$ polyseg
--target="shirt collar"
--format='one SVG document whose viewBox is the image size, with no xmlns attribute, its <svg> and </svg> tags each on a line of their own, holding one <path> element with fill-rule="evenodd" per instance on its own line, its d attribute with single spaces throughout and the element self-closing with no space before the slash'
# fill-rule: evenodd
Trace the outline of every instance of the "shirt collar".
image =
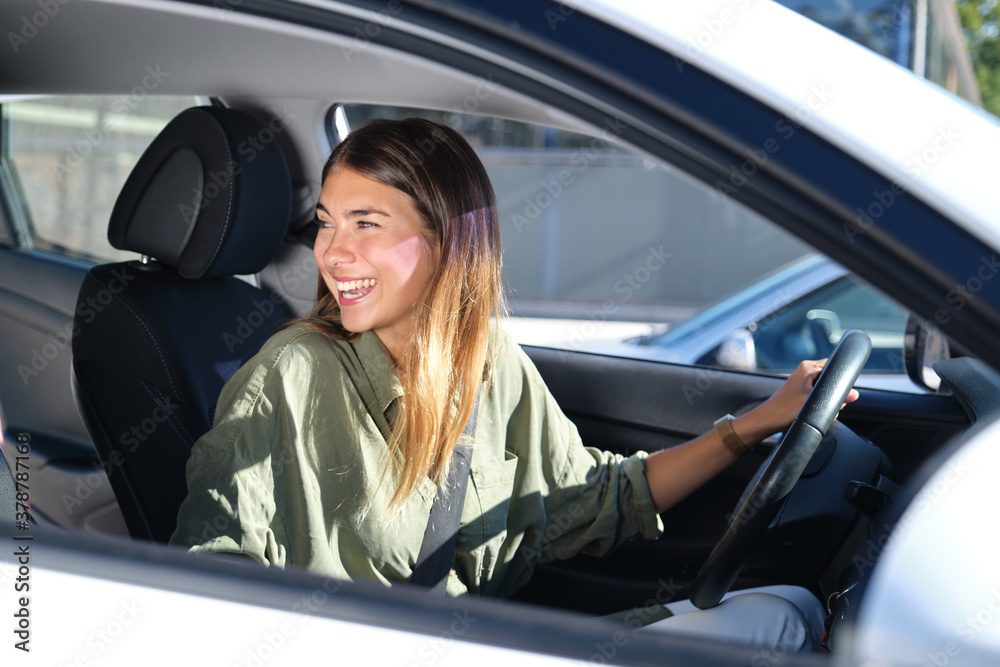
<svg viewBox="0 0 1000 667">
<path fill-rule="evenodd" d="M 357 342 L 353 343 L 354 349 L 374 391 L 379 408 L 384 414 L 392 402 L 403 395 L 402 387 L 391 356 L 376 334 L 370 330 L 363 333 Z"/>
</svg>

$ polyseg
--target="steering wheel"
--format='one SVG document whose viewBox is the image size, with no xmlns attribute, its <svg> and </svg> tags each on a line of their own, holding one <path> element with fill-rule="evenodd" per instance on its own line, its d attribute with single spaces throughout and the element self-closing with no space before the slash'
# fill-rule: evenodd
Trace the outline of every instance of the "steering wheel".
<svg viewBox="0 0 1000 667">
<path fill-rule="evenodd" d="M 691 601 L 699 609 L 715 607 L 737 578 L 747 557 L 751 554 L 815 452 L 834 420 L 862 369 L 871 351 L 871 339 L 858 329 L 845 333 L 814 385 L 802 408 L 775 448 L 745 490 L 726 530 L 700 571 L 692 588 Z"/>
</svg>

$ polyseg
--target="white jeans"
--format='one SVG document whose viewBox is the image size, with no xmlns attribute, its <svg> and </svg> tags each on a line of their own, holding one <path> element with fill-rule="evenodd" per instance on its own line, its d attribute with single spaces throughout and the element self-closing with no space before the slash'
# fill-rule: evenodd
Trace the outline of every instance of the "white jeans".
<svg viewBox="0 0 1000 667">
<path fill-rule="evenodd" d="M 821 640 L 826 613 L 820 601 L 806 589 L 795 586 L 778 585 L 749 589 L 728 593 L 717 607 L 699 611 L 688 599 L 663 605 L 675 615 L 653 623 L 640 630 L 671 634 L 675 633 L 711 638 L 784 652 L 807 650 Z"/>
</svg>

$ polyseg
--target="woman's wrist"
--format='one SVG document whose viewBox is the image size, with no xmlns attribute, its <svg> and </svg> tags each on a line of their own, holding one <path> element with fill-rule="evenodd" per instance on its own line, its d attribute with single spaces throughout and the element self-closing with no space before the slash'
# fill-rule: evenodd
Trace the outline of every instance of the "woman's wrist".
<svg viewBox="0 0 1000 667">
<path fill-rule="evenodd" d="M 734 432 L 742 441 L 747 447 L 752 449 L 758 443 L 778 430 L 772 427 L 760 412 L 760 408 L 755 408 L 754 410 L 733 419 L 731 424 Z"/>
</svg>

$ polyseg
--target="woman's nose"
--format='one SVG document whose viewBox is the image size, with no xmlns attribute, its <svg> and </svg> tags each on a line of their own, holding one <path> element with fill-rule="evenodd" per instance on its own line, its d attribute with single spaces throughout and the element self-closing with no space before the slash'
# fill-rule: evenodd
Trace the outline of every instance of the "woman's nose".
<svg viewBox="0 0 1000 667">
<path fill-rule="evenodd" d="M 354 256 L 353 245 L 344 233 L 340 231 L 336 231 L 328 235 L 327 245 L 323 250 L 322 255 L 323 261 L 329 266 L 349 263 Z"/>
</svg>

